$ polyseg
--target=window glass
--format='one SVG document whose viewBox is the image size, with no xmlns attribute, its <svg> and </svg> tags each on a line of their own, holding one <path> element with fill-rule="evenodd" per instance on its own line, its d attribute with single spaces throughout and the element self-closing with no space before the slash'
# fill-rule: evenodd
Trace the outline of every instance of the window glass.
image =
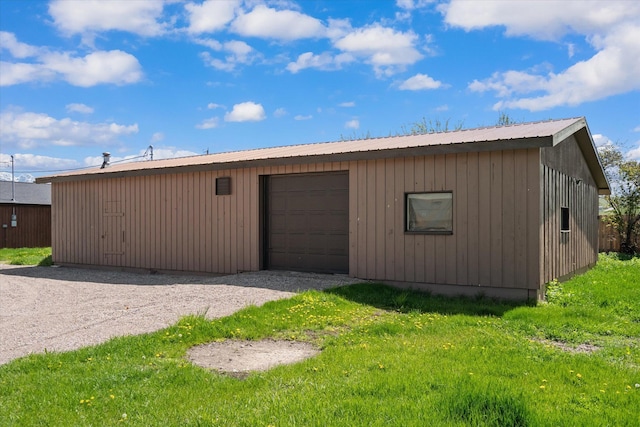
<svg viewBox="0 0 640 427">
<path fill-rule="evenodd" d="M 565 232 L 570 231 L 569 211 L 569 207 L 561 207 L 561 231 Z"/>
<path fill-rule="evenodd" d="M 453 201 L 451 192 L 443 192 L 441 193 L 423 193 L 407 194 L 406 203 L 406 231 L 415 232 L 438 232 L 451 233 L 453 226 Z"/>
</svg>

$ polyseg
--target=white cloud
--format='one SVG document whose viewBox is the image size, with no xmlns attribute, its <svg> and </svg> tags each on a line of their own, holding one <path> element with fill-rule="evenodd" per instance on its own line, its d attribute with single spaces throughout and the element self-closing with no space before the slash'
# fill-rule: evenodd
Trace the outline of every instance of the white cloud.
<svg viewBox="0 0 640 427">
<path fill-rule="evenodd" d="M 601 134 L 593 134 L 592 137 L 596 146 L 601 147 L 609 145 L 616 145 L 609 138 Z"/>
<path fill-rule="evenodd" d="M 91 107 L 81 103 L 70 103 L 72 104 L 67 104 L 66 107 L 67 112 L 74 112 L 84 114 L 91 114 L 94 112 L 94 108 Z"/>
<path fill-rule="evenodd" d="M 276 109 L 273 114 L 274 117 L 279 118 L 286 116 L 288 114 L 286 110 L 286 109 L 281 107 Z"/>
<path fill-rule="evenodd" d="M 165 25 L 157 21 L 162 17 L 164 2 L 143 0 L 135 1 L 113 1 L 91 0 L 76 1 L 54 0 L 49 4 L 49 13 L 52 17 L 56 27 L 65 34 L 78 34 L 117 30 L 130 32 L 143 36 L 156 36 L 165 32 Z"/>
<path fill-rule="evenodd" d="M 640 126 L 638 126 L 634 128 L 633 131 L 636 132 L 640 132 Z"/>
<path fill-rule="evenodd" d="M 378 76 L 391 75 L 405 69 L 407 65 L 411 65 L 424 57 L 415 46 L 418 41 L 418 36 L 411 31 L 407 32 L 397 31 L 391 28 L 384 27 L 379 24 L 374 24 L 370 26 L 358 29 L 337 40 L 334 44 L 339 49 L 358 57 L 364 58 L 366 62 L 372 65 Z"/>
<path fill-rule="evenodd" d="M 359 120 L 355 119 L 348 121 L 345 124 L 345 128 L 352 129 L 357 129 L 360 127 L 360 123 Z"/>
<path fill-rule="evenodd" d="M 468 88 L 473 91 L 493 91 L 501 100 L 494 105 L 494 109 L 515 108 L 537 111 L 563 106 L 573 106 L 640 89 L 640 38 L 640 3 L 624 1 L 590 1 L 587 8 L 582 2 L 549 1 L 542 3 L 532 1 L 510 2 L 497 1 L 465 2 L 455 0 L 441 7 L 446 22 L 451 25 L 461 27 L 468 31 L 494 26 L 504 26 L 508 36 L 528 36 L 543 40 L 559 41 L 565 34 L 575 34 L 583 36 L 596 52 L 591 58 L 577 62 L 564 70 L 545 74 L 534 71 L 510 71 L 495 73 L 489 78 L 472 82 Z M 570 57 L 573 49 L 569 48 Z"/>
<path fill-rule="evenodd" d="M 122 125 L 115 123 L 90 123 L 71 120 L 70 118 L 57 119 L 42 113 L 8 111 L 0 113 L 0 139 L 5 144 L 14 145 L 23 149 L 28 149 L 43 146 L 72 146 L 102 144 L 116 143 L 119 137 L 138 133 L 138 124 Z"/>
<path fill-rule="evenodd" d="M 635 145 L 636 147 L 628 152 L 627 154 L 627 158 L 631 160 L 639 161 L 640 163 L 640 141 L 637 141 Z"/>
<path fill-rule="evenodd" d="M 40 48 L 23 43 L 18 41 L 14 34 L 9 32 L 4 31 L 0 31 L 0 48 L 8 51 L 15 58 L 19 58 L 19 59 L 36 56 L 41 52 Z"/>
<path fill-rule="evenodd" d="M 213 118 L 206 119 L 197 125 L 196 126 L 197 129 L 201 129 L 203 130 L 215 128 L 218 126 L 219 122 L 219 118 L 217 117 L 211 117 Z"/>
<path fill-rule="evenodd" d="M 296 115 L 294 118 L 294 120 L 299 121 L 304 121 L 312 119 L 314 117 L 311 115 Z"/>
<path fill-rule="evenodd" d="M 343 64 L 354 61 L 352 54 L 343 54 L 333 55 L 327 52 L 317 55 L 311 52 L 307 52 L 300 55 L 295 62 L 291 62 L 287 65 L 286 69 L 294 74 L 306 68 L 316 68 L 322 70 L 336 70 L 341 69 Z"/>
<path fill-rule="evenodd" d="M 449 110 L 449 106 L 446 104 L 436 107 L 436 111 L 442 112 L 443 111 L 447 111 Z"/>
<path fill-rule="evenodd" d="M 351 107 L 355 107 L 356 103 L 354 101 L 350 101 L 348 102 L 343 102 L 338 105 L 341 107 L 349 108 Z"/>
<path fill-rule="evenodd" d="M 244 42 L 235 40 L 223 43 L 218 42 L 214 40 L 198 39 L 196 42 L 217 51 L 223 51 L 229 54 L 223 59 L 215 58 L 208 52 L 202 52 L 200 56 L 206 64 L 222 71 L 233 71 L 238 63 L 247 65 L 253 63 L 259 56 L 251 46 Z"/>
<path fill-rule="evenodd" d="M 309 38 L 314 38 L 323 37 L 326 33 L 326 29 L 322 23 L 317 19 L 293 10 L 278 10 L 262 5 L 257 5 L 252 11 L 240 14 L 233 22 L 231 26 L 233 31 L 244 36 L 267 38 L 288 41 Z"/>
<path fill-rule="evenodd" d="M 434 0 L 396 0 L 396 6 L 402 9 L 409 10 L 411 10 L 424 7 L 429 4 L 434 2 Z"/>
<path fill-rule="evenodd" d="M 38 49 L 38 54 L 33 63 L 16 63 L 4 61 L 0 62 L 0 86 L 8 86 L 35 81 L 48 81 L 63 80 L 74 86 L 87 87 L 103 84 L 112 84 L 121 85 L 135 83 L 141 80 L 143 76 L 140 64 L 134 56 L 120 50 L 104 51 L 96 51 L 88 54 L 83 57 L 78 57 L 68 52 L 49 52 L 44 49 Z"/>
<path fill-rule="evenodd" d="M 80 165 L 76 160 L 70 159 L 56 158 L 54 157 L 22 153 L 16 153 L 14 156 L 14 167 L 18 170 L 29 170 L 29 172 L 34 172 L 49 170 L 66 170 L 79 167 Z M 10 155 L 0 153 L 0 163 L 10 162 Z"/>
<path fill-rule="evenodd" d="M 266 117 L 264 109 L 262 105 L 250 101 L 234 105 L 232 111 L 225 114 L 224 120 L 228 122 L 260 121 L 265 119 Z"/>
<path fill-rule="evenodd" d="M 413 90 L 411 91 L 423 90 L 436 89 L 442 87 L 442 82 L 435 80 L 429 76 L 425 74 L 416 74 L 416 75 L 406 80 L 399 85 L 399 90 Z"/>
<path fill-rule="evenodd" d="M 230 22 L 234 19 L 236 12 L 240 5 L 240 0 L 227 0 L 223 1 L 215 0 L 207 0 L 200 4 L 190 2 L 184 6 L 188 14 L 189 23 L 188 32 L 195 34 L 213 32 L 221 30 Z"/>
<path fill-rule="evenodd" d="M 215 103 L 210 103 L 207 105 L 207 109 L 214 109 L 221 108 L 225 108 L 224 105 L 219 104 Z"/>
<path fill-rule="evenodd" d="M 151 143 L 155 143 L 163 141 L 165 137 L 164 133 L 160 132 L 155 132 L 152 136 L 150 140 Z"/>
<path fill-rule="evenodd" d="M 75 86 L 88 87 L 108 83 L 119 85 L 135 83 L 141 80 L 142 76 L 141 66 L 134 56 L 119 50 L 99 51 L 91 53 L 81 58 L 73 57 L 68 53 L 60 53 L 48 54 L 43 56 L 44 67 L 60 75 L 62 79 Z"/>
</svg>

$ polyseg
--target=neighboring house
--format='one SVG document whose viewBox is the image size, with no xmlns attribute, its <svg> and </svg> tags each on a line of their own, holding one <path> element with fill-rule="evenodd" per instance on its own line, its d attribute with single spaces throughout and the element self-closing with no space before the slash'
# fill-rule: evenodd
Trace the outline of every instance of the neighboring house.
<svg viewBox="0 0 640 427">
<path fill-rule="evenodd" d="M 610 191 L 585 119 L 569 119 L 440 133 L 267 148 L 175 159 L 113 165 L 107 168 L 72 172 L 38 179 L 53 184 L 53 258 L 56 263 L 143 269 L 225 273 L 271 269 L 337 273 L 446 294 L 481 294 L 514 299 L 543 298 L 544 283 L 587 269 L 596 262 L 598 250 L 598 195 Z"/>
<path fill-rule="evenodd" d="M 51 185 L 18 182 L 0 181 L 0 248 L 41 247 L 51 246 Z"/>
</svg>

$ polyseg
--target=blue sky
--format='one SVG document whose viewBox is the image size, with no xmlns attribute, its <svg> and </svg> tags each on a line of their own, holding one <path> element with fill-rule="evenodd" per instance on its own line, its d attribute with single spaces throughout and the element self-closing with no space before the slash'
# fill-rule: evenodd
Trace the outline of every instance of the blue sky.
<svg viewBox="0 0 640 427">
<path fill-rule="evenodd" d="M 296 1 L 281 0 L 133 1 L 118 0 L 50 1 L 1 0 L 0 5 L 0 175 L 7 176 L 10 155 L 14 155 L 16 173 L 24 177 L 47 175 L 56 171 L 101 165 L 101 152 L 111 152 L 113 161 L 140 160 L 150 144 L 156 159 L 273 146 L 395 134 L 423 118 L 472 127 L 494 125 L 501 111 L 519 122 L 585 116 L 597 144 L 619 143 L 631 158 L 640 159 L 640 1 L 492 1 L 366 0 Z"/>
</svg>

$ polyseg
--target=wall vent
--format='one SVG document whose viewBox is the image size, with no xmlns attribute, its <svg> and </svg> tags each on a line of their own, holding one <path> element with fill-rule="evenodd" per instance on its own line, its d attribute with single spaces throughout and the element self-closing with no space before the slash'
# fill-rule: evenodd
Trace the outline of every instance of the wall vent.
<svg viewBox="0 0 640 427">
<path fill-rule="evenodd" d="M 231 177 L 218 177 L 220 178 L 216 178 L 216 195 L 230 195 L 231 193 Z"/>
</svg>

